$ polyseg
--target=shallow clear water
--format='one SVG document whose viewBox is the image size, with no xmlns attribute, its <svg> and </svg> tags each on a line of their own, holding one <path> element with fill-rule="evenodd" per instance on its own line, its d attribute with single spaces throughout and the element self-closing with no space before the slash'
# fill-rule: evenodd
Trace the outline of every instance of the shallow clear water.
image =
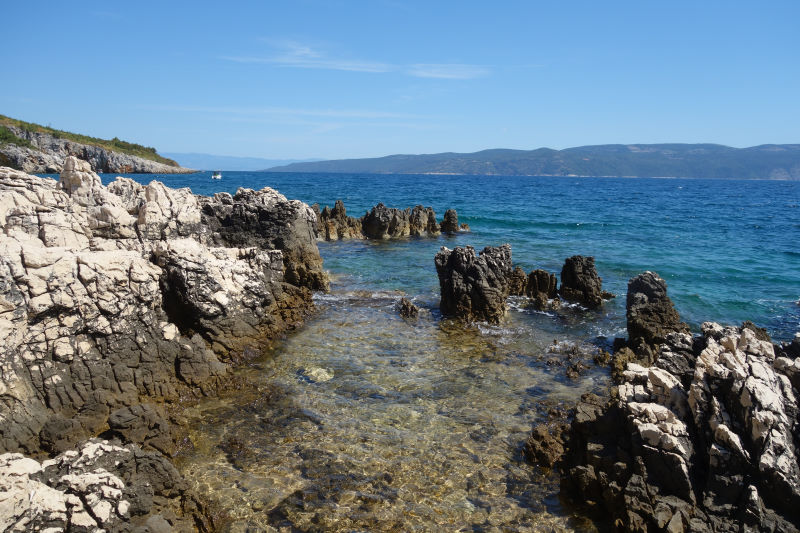
<svg viewBox="0 0 800 533">
<path fill-rule="evenodd" d="M 592 346 L 582 346 L 587 367 L 576 379 L 566 378 L 564 366 L 552 363 L 566 361 L 572 337 L 562 331 L 592 318 L 595 314 L 575 308 L 565 310 L 562 317 L 515 309 L 502 326 L 467 326 L 443 321 L 423 297 L 416 300 L 423 307 L 419 320 L 404 320 L 396 311 L 397 291 L 365 290 L 363 282 L 345 275 L 335 277 L 331 293 L 316 296 L 318 312 L 303 329 L 282 341 L 258 363 L 238 372 L 254 384 L 253 391 L 205 401 L 190 412 L 191 437 L 197 448 L 181 459 L 180 468 L 197 492 L 227 510 L 226 531 L 242 531 L 284 526 L 306 531 L 380 531 L 485 530 L 522 531 L 592 529 L 560 506 L 555 481 L 524 462 L 521 448 L 532 426 L 550 406 L 575 401 L 581 393 L 601 388 L 607 381 L 606 369 L 591 364 Z"/>
</svg>

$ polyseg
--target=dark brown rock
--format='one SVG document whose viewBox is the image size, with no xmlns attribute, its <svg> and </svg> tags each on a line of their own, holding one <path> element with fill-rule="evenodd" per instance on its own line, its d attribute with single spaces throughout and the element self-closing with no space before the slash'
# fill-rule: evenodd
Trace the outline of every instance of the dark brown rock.
<svg viewBox="0 0 800 533">
<path fill-rule="evenodd" d="M 529 272 L 526 287 L 526 294 L 533 302 L 535 308 L 541 310 L 559 308 L 557 288 L 557 280 L 556 275 L 540 269 Z"/>
<path fill-rule="evenodd" d="M 654 347 L 664 343 L 668 334 L 672 332 L 688 333 L 688 326 L 680 321 L 680 317 L 667 293 L 667 283 L 655 273 L 648 271 L 633 278 L 628 282 L 627 305 L 627 326 L 629 339 L 628 343 L 638 353 L 644 350 L 642 344 Z"/>
<path fill-rule="evenodd" d="M 508 291 L 510 296 L 522 296 L 526 294 L 527 277 L 524 271 L 518 266 L 510 273 L 508 284 Z"/>
<path fill-rule="evenodd" d="M 524 449 L 525 455 L 529 462 L 533 463 L 545 468 L 552 468 L 563 458 L 565 451 L 565 444 L 562 433 L 567 426 L 557 425 L 543 423 L 536 426 L 526 441 Z"/>
<path fill-rule="evenodd" d="M 140 404 L 123 408 L 113 411 L 108 419 L 109 431 L 109 436 L 118 438 L 124 443 L 138 444 L 143 449 L 155 449 L 169 456 L 173 453 L 174 447 L 168 422 L 161 416 L 153 405 L 147 404 Z"/>
<path fill-rule="evenodd" d="M 441 224 L 441 233 L 452 234 L 457 233 L 462 230 L 459 225 L 458 218 L 456 210 L 452 209 L 449 209 L 445 212 L 443 220 Z"/>
<path fill-rule="evenodd" d="M 611 295 L 602 291 L 602 281 L 596 270 L 593 257 L 586 257 L 578 255 L 567 258 L 561 272 L 561 285 L 559 293 L 563 299 L 579 303 L 589 308 L 596 308 L 602 305 L 603 297 Z"/>
<path fill-rule="evenodd" d="M 436 255 L 435 262 L 440 284 L 441 299 L 440 308 L 443 315 L 469 320 L 483 320 L 496 323 L 505 315 L 506 309 L 505 299 L 508 295 L 508 278 L 511 272 L 511 245 L 505 244 L 498 247 L 487 247 L 477 256 L 473 247 L 457 248 L 450 250 L 444 247 Z"/>
<path fill-rule="evenodd" d="M 361 220 L 353 217 L 347 216 L 345 206 L 341 200 L 336 200 L 333 210 L 326 206 L 318 216 L 318 235 L 322 238 L 328 241 L 347 239 L 364 239 Z"/>
<path fill-rule="evenodd" d="M 419 308 L 409 300 L 403 296 L 398 304 L 399 308 L 399 312 L 401 316 L 405 318 L 414 319 L 418 318 L 419 314 Z"/>
<path fill-rule="evenodd" d="M 436 220 L 435 213 L 431 207 L 426 208 L 420 205 L 416 206 L 412 209 L 401 210 L 396 208 L 389 208 L 380 202 L 361 218 L 363 235 L 368 238 L 382 240 L 413 236 L 435 236 L 440 234 L 439 226 Z"/>
</svg>

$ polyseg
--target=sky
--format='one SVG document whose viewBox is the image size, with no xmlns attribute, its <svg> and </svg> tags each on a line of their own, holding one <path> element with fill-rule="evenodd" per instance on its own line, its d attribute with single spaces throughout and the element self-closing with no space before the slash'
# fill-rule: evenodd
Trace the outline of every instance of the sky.
<svg viewBox="0 0 800 533">
<path fill-rule="evenodd" d="M 161 152 L 189 152 L 284 159 L 373 157 L 401 153 L 469 152 L 491 148 L 533 149 L 616 143 L 708 142 L 740 147 L 771 143 L 800 143 L 800 1 L 568 1 L 480 1 L 329 0 L 189 2 L 81 2 L 5 2 L 0 62 L 6 75 L 0 84 L 0 114 L 61 129 L 106 138 L 115 137 L 157 148 Z"/>
</svg>

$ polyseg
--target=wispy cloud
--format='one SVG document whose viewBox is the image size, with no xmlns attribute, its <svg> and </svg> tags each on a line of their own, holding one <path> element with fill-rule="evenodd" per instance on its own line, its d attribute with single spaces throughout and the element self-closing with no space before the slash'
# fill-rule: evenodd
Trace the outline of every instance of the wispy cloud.
<svg viewBox="0 0 800 533">
<path fill-rule="evenodd" d="M 407 73 L 412 76 L 424 78 L 451 79 L 464 80 L 477 78 L 486 76 L 491 72 L 488 68 L 480 65 L 460 64 L 415 64 L 408 68 Z"/>
<path fill-rule="evenodd" d="M 486 76 L 491 72 L 487 66 L 464 64 L 429 64 L 423 63 L 407 65 L 394 64 L 383 62 L 351 58 L 334 57 L 325 51 L 315 47 L 292 41 L 275 44 L 277 50 L 274 54 L 267 56 L 219 56 L 224 60 L 238 63 L 269 64 L 286 67 L 309 69 L 320 69 L 371 73 L 381 73 L 398 72 L 414 77 L 459 80 L 466 80 Z"/>
<path fill-rule="evenodd" d="M 321 109 L 274 107 L 246 107 L 224 106 L 197 106 L 175 105 L 146 105 L 140 107 L 147 110 L 221 114 L 250 116 L 259 115 L 270 116 L 321 117 L 347 119 L 406 119 L 423 118 L 418 115 L 374 110 L 354 109 Z"/>
<path fill-rule="evenodd" d="M 239 63 L 249 63 L 272 64 L 287 67 L 311 69 L 319 69 L 375 73 L 383 73 L 395 70 L 394 66 L 379 62 L 354 59 L 332 58 L 322 51 L 300 43 L 290 41 L 281 43 L 278 47 L 279 51 L 273 55 L 265 57 L 243 56 L 222 56 L 222 59 Z"/>
</svg>

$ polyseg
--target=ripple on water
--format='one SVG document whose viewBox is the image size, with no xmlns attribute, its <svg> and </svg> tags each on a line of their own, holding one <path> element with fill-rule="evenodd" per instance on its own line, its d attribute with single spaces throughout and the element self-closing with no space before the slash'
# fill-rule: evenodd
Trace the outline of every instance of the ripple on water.
<svg viewBox="0 0 800 533">
<path fill-rule="evenodd" d="M 226 511 L 226 530 L 241 531 L 283 526 L 305 530 L 355 531 L 467 530 L 497 527 L 516 531 L 592 529 L 566 513 L 558 501 L 555 481 L 522 461 L 521 446 L 544 405 L 573 399 L 605 382 L 605 371 L 591 368 L 576 381 L 567 381 L 562 370 L 542 362 L 555 335 L 536 328 L 526 313 L 512 313 L 501 327 L 466 327 L 425 314 L 415 323 L 401 319 L 394 308 L 398 293 L 336 289 L 332 294 L 316 296 L 319 313 L 257 365 L 239 371 L 256 385 L 250 393 L 206 401 L 190 412 L 194 451 L 180 461 L 181 470 L 200 494 Z M 543 316 L 535 318 L 553 321 L 559 318 Z"/>
</svg>

